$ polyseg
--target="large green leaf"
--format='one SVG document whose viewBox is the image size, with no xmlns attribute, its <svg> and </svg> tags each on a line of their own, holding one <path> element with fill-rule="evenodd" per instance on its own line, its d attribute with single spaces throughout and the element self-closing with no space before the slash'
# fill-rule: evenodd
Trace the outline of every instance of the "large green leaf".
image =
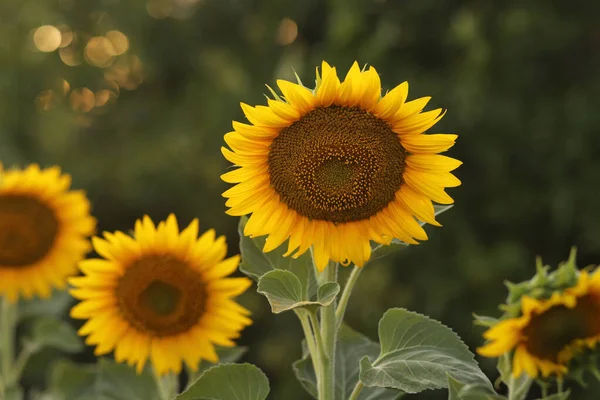
<svg viewBox="0 0 600 400">
<path fill-rule="evenodd" d="M 59 361 L 51 370 L 49 390 L 54 400 L 161 400 L 153 377 L 148 367 L 139 376 L 134 369 L 124 364 L 118 364 L 111 360 L 103 358 L 99 360 L 98 364 L 88 365 L 81 365 L 65 360 Z"/>
<path fill-rule="evenodd" d="M 28 300 L 20 300 L 18 307 L 18 315 L 21 320 L 34 317 L 42 316 L 47 317 L 56 316 L 60 316 L 66 312 L 69 307 L 74 301 L 67 291 L 53 290 L 51 297 L 44 299 L 36 297 Z"/>
<path fill-rule="evenodd" d="M 311 257 L 309 251 L 296 259 L 289 257 L 284 257 L 287 247 L 286 242 L 271 252 L 265 253 L 262 250 L 266 241 L 265 236 L 254 238 L 250 238 L 243 235 L 244 228 L 248 219 L 247 217 L 241 217 L 238 229 L 240 238 L 240 249 L 242 257 L 242 261 L 239 268 L 243 273 L 257 281 L 262 276 L 268 272 L 275 270 L 287 270 L 294 274 L 299 280 L 302 286 L 302 292 L 307 294 L 306 298 L 314 298 L 317 294 L 318 286 L 314 271 Z"/>
<path fill-rule="evenodd" d="M 372 254 L 370 260 L 374 260 L 382 258 L 401 249 L 405 248 L 408 244 L 396 238 L 395 237 L 389 245 L 384 245 L 377 243 L 372 242 Z M 454 205 L 434 205 L 434 213 L 436 216 L 452 208 Z M 425 223 L 421 221 L 418 221 L 421 226 L 425 225 Z"/>
<path fill-rule="evenodd" d="M 175 397 L 175 400 L 265 400 L 269 392 L 269 383 L 265 374 L 258 368 L 250 364 L 222 364 L 207 370 L 183 393 Z"/>
<path fill-rule="evenodd" d="M 340 328 L 336 350 L 336 400 L 347 400 L 354 387 L 358 381 L 360 369 L 359 368 L 359 363 L 362 358 L 366 356 L 374 360 L 380 352 L 380 348 L 378 344 L 344 324 Z M 294 371 L 297 378 L 305 389 L 315 398 L 317 397 L 317 387 L 316 376 L 312 365 L 312 361 L 307 351 L 304 351 L 304 357 L 293 364 Z M 363 389 L 359 397 L 360 400 L 395 400 L 403 394 L 397 390 L 375 387 Z"/>
<path fill-rule="evenodd" d="M 366 387 L 390 387 L 402 390 L 408 393 L 416 393 L 428 389 L 447 388 L 447 374 L 462 383 L 480 385 L 491 389 L 491 384 L 474 359 L 473 355 L 459 337 L 449 328 L 440 323 L 420 314 L 397 308 L 387 311 L 379 323 L 379 334 L 381 349 L 379 357 L 373 362 L 367 357 L 363 357 L 360 363 L 360 379 Z"/>
<path fill-rule="evenodd" d="M 316 299 L 312 300 L 308 297 L 308 294 L 297 276 L 292 272 L 285 270 L 272 270 L 260 277 L 257 292 L 266 296 L 271 306 L 272 310 L 275 314 L 301 307 L 310 307 L 327 306 L 333 301 L 339 292 L 340 288 L 339 284 L 332 282 L 328 282 L 319 287 L 317 291 Z"/>
<path fill-rule="evenodd" d="M 449 400 L 507 400 L 507 398 L 496 393 L 487 386 L 476 385 L 472 384 L 465 384 L 460 382 L 448 375 L 448 382 Z"/>
<path fill-rule="evenodd" d="M 69 353 L 76 353 L 84 349 L 84 347 L 80 337 L 77 334 L 73 327 L 64 321 L 52 318 L 38 318 L 33 324 L 31 334 L 31 338 L 27 340 L 29 346 L 34 346 L 40 349 L 46 347 L 54 348 Z"/>
<path fill-rule="evenodd" d="M 233 347 L 221 347 L 219 346 L 215 348 L 219 358 L 218 363 L 212 363 L 203 359 L 197 371 L 193 371 L 188 368 L 188 378 L 189 376 L 187 387 L 191 386 L 192 383 L 207 370 L 215 366 L 220 364 L 231 363 L 235 363 L 248 351 L 248 347 L 241 346 Z"/>
</svg>

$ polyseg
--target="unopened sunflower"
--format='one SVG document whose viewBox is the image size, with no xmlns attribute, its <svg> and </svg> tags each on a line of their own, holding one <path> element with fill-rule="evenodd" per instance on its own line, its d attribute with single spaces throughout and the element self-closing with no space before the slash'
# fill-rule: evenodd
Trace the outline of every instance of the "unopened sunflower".
<svg viewBox="0 0 600 400">
<path fill-rule="evenodd" d="M 27 299 L 35 295 L 45 298 L 50 295 L 52 287 L 63 288 L 67 285 L 66 278 L 77 273 L 76 263 L 81 260 L 90 249 L 88 237 L 95 231 L 96 220 L 90 216 L 90 204 L 83 191 L 70 191 L 71 177 L 56 167 L 40 169 L 38 165 L 33 164 L 22 170 L 17 169 L 3 170 L 0 164 L 0 295 L 6 295 L 11 302 L 15 302 L 20 294 Z"/>
<path fill-rule="evenodd" d="M 460 181 L 449 172 L 460 166 L 461 162 L 438 154 L 452 147 L 457 136 L 452 134 L 423 135 L 444 116 L 441 109 L 422 112 L 430 98 L 426 97 L 407 102 L 408 84 L 404 82 L 383 96 L 379 76 L 373 66 L 361 71 L 357 63 L 353 64 L 344 80 L 340 81 L 334 69 L 324 61 L 314 90 L 283 80 L 277 81 L 282 97 L 271 90 L 274 98 L 268 100 L 268 106 L 241 106 L 250 124 L 233 122 L 233 131 L 225 135 L 225 140 L 231 149 L 222 148 L 225 158 L 239 167 L 222 175 L 223 181 L 237 184 L 223 194 L 227 198 L 228 214 L 236 216 L 251 214 L 243 233 L 251 237 L 268 235 L 264 249 L 268 253 L 289 238 L 287 255 L 299 256 L 313 246 L 317 267 L 322 270 L 330 260 L 346 264 L 350 261 L 361 267 L 371 256 L 370 240 L 388 245 L 394 237 L 412 245 L 428 237 L 416 219 L 437 226 L 432 200 L 443 205 L 454 202 L 443 189 L 460 185 Z"/>
<path fill-rule="evenodd" d="M 574 357 L 587 348 L 593 348 L 600 340 L 600 271 L 590 276 L 587 272 L 582 271 L 575 286 L 559 291 L 555 291 L 548 299 L 535 299 L 526 295 L 521 298 L 520 316 L 502 320 L 485 332 L 483 336 L 491 342 L 478 349 L 478 353 L 487 357 L 498 357 L 514 350 L 512 357 L 512 373 L 516 378 L 524 372 L 534 379 L 541 373 L 544 378 L 554 374 L 561 376 L 569 372 L 569 363 Z"/>
<path fill-rule="evenodd" d="M 239 265 L 239 255 L 225 259 L 227 248 L 224 235 L 215 239 L 215 231 L 211 229 L 198 237 L 198 219 L 194 221 L 180 233 L 175 216 L 171 215 L 156 227 L 147 216 L 135 223 L 134 238 L 121 232 L 104 233 L 104 239 L 93 238 L 94 249 L 104 259 L 91 259 L 80 262 L 80 269 L 86 276 L 70 278 L 74 288 L 70 293 L 82 302 L 71 309 L 71 317 L 88 320 L 79 331 L 79 335 L 89 335 L 85 343 L 96 345 L 95 354 L 100 355 L 114 351 L 116 361 L 136 366 L 139 373 L 149 358 L 158 375 L 180 372 L 182 361 L 195 371 L 201 359 L 213 362 L 219 361 L 213 345 L 234 346 L 233 339 L 238 338 L 242 329 L 251 323 L 248 310 L 237 304 L 232 298 L 244 292 L 252 284 L 248 278 L 227 278 Z"/>
</svg>

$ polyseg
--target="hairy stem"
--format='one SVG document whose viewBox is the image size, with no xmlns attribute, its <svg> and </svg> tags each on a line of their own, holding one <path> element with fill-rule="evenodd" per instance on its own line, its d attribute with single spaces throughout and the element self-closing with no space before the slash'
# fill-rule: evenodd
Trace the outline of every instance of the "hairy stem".
<svg viewBox="0 0 600 400">
<path fill-rule="evenodd" d="M 323 342 L 323 353 L 320 362 L 320 379 L 318 380 L 319 388 L 319 400 L 334 400 L 335 394 L 335 355 L 337 335 L 336 314 L 336 302 L 334 301 L 328 306 L 321 308 L 321 335 Z M 319 274 L 319 282 L 321 285 L 327 282 L 337 282 L 337 263 L 329 263 L 325 270 Z"/>
<path fill-rule="evenodd" d="M 360 380 L 356 383 L 356 384 L 348 400 L 357 400 L 359 397 L 364 387 L 364 386 Z"/>
<path fill-rule="evenodd" d="M 1 339 L 0 338 L 1 355 L 0 373 L 2 376 L 3 384 L 5 393 L 7 391 L 15 385 L 18 378 L 13 379 L 13 370 L 15 354 L 15 335 L 17 319 L 17 310 L 16 305 L 12 304 L 6 296 L 2 296 L 2 301 L 0 329 Z"/>
<path fill-rule="evenodd" d="M 339 301 L 336 311 L 336 329 L 340 330 L 339 329 L 343 321 L 348 302 L 350 298 L 351 294 L 362 269 L 356 266 L 355 265 L 346 283 Z"/>
<path fill-rule="evenodd" d="M 321 341 L 320 336 L 319 328 L 318 324 L 311 327 L 310 312 L 302 310 L 295 310 L 296 314 L 301 322 L 307 345 L 311 358 L 312 364 L 316 375 L 319 379 L 319 371 L 320 363 L 319 365 L 320 351 L 317 345 L 317 341 L 316 334 L 319 334 L 319 342 Z"/>
</svg>

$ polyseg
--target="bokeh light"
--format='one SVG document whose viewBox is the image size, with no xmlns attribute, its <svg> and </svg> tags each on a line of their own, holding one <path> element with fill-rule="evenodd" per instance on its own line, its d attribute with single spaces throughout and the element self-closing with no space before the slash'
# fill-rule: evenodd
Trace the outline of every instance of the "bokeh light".
<svg viewBox="0 0 600 400">
<path fill-rule="evenodd" d="M 56 27 L 51 25 L 44 25 L 36 29 L 33 38 L 34 43 L 36 47 L 39 51 L 46 52 L 52 52 L 59 48 L 61 44 L 61 34 L 60 30 Z"/>
<path fill-rule="evenodd" d="M 74 41 L 75 37 L 75 33 L 71 30 L 69 26 L 65 25 L 59 25 L 57 28 L 59 29 L 61 36 L 61 41 L 59 46 L 60 48 L 64 48 L 70 45 Z"/>
<path fill-rule="evenodd" d="M 281 45 L 289 45 L 293 43 L 297 39 L 298 33 L 298 28 L 297 23 L 293 20 L 289 18 L 283 18 L 280 22 L 278 28 L 276 36 L 276 42 Z"/>
<path fill-rule="evenodd" d="M 72 45 L 67 47 L 59 49 L 59 56 L 63 63 L 67 65 L 72 67 L 80 65 L 82 62 L 82 57 L 80 51 L 75 48 L 76 47 Z"/>
<path fill-rule="evenodd" d="M 71 108 L 75 111 L 85 113 L 89 112 L 94 107 L 96 102 L 94 93 L 88 88 L 84 87 L 85 88 L 80 88 L 74 89 L 71 93 L 69 97 L 69 101 Z"/>
<path fill-rule="evenodd" d="M 129 41 L 126 35 L 119 31 L 114 30 L 106 33 L 106 37 L 112 45 L 115 53 L 115 55 L 121 55 L 125 53 L 129 48 Z"/>
<path fill-rule="evenodd" d="M 156 19 L 163 19 L 169 17 L 173 11 L 173 5 L 170 0 L 149 0 L 146 4 L 147 11 L 150 16 Z"/>
<path fill-rule="evenodd" d="M 115 57 L 117 54 L 110 40 L 103 36 L 99 36 L 93 37 L 87 42 L 84 52 L 84 57 L 87 63 L 93 66 L 100 67 L 109 67 L 114 61 Z"/>
</svg>

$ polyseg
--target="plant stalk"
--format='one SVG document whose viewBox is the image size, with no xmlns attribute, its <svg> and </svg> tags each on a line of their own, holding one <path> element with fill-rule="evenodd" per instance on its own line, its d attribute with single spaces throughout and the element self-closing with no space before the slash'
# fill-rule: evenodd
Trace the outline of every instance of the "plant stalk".
<svg viewBox="0 0 600 400">
<path fill-rule="evenodd" d="M 360 380 L 356 383 L 356 384 L 348 400 L 357 400 L 359 397 L 364 387 L 364 386 Z"/>
<path fill-rule="evenodd" d="M 338 331 L 343 321 L 348 302 L 354 287 L 362 270 L 363 269 L 355 265 L 346 283 L 339 301 L 336 311 L 336 328 Z"/>
<path fill-rule="evenodd" d="M 16 305 L 12 304 L 6 296 L 2 296 L 2 300 L 0 330 L 1 340 L 0 338 L 1 354 L 0 373 L 2 377 L 4 393 L 8 392 L 16 384 L 18 377 L 13 377 L 13 371 L 15 355 L 15 340 L 17 317 L 17 309 Z"/>
<path fill-rule="evenodd" d="M 335 355 L 337 336 L 336 313 L 336 302 L 334 301 L 328 306 L 321 308 L 321 336 L 323 343 L 323 354 L 320 355 L 320 379 L 318 379 L 318 384 L 319 400 L 334 400 L 335 396 Z M 337 263 L 329 263 L 325 270 L 318 275 L 320 285 L 329 282 L 337 282 Z"/>
<path fill-rule="evenodd" d="M 169 373 L 163 376 L 159 375 L 153 367 L 153 373 L 156 384 L 158 389 L 159 395 L 161 400 L 172 400 L 178 393 L 178 376 L 172 373 Z"/>
<path fill-rule="evenodd" d="M 312 364 L 316 375 L 320 379 L 319 370 L 320 365 L 318 361 L 319 359 L 319 347 L 317 347 L 317 341 L 316 334 L 320 335 L 319 327 L 318 324 L 311 327 L 311 316 L 310 312 L 302 310 L 295 310 L 296 314 L 301 322 L 307 345 L 311 358 Z M 321 341 L 320 336 L 318 339 L 320 343 Z M 322 343 L 320 344 L 321 348 L 322 348 Z"/>
</svg>

